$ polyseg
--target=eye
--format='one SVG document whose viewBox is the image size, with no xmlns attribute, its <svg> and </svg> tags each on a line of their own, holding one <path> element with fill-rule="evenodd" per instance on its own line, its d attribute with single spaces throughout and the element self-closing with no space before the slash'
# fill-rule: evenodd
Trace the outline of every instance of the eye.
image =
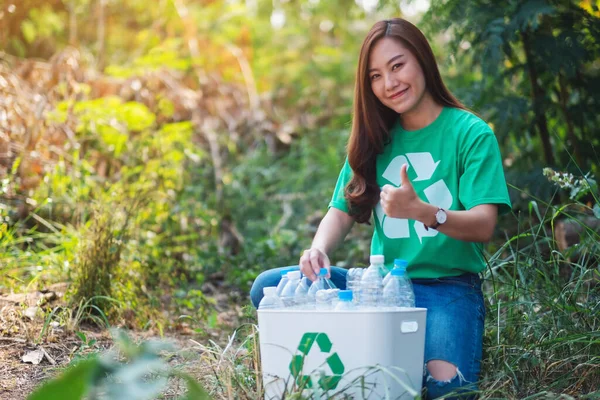
<svg viewBox="0 0 600 400">
<path fill-rule="evenodd" d="M 398 67 L 399 68 L 404 65 L 401 63 L 396 63 L 398 64 L 394 64 L 392 68 L 392 70 L 394 70 Z"/>
<path fill-rule="evenodd" d="M 375 78 L 379 77 L 379 74 L 374 74 L 369 78 L 372 80 L 377 79 Z"/>
</svg>

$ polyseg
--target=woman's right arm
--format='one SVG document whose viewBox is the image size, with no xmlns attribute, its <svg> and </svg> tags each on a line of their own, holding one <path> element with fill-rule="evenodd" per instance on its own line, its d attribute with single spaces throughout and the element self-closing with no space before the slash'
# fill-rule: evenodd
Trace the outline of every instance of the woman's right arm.
<svg viewBox="0 0 600 400">
<path fill-rule="evenodd" d="M 354 224 L 354 219 L 345 212 L 333 207 L 331 207 L 321 222 L 314 238 L 310 249 L 305 250 L 299 261 L 301 272 L 306 276 L 313 281 L 315 280 L 320 268 L 330 268 L 330 261 L 327 254 L 333 251 L 343 240 L 349 232 Z"/>
</svg>

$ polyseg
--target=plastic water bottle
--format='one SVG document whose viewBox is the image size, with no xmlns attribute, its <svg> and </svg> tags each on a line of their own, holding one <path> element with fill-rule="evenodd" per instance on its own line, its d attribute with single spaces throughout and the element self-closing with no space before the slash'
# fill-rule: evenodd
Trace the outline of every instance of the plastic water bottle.
<svg viewBox="0 0 600 400">
<path fill-rule="evenodd" d="M 364 308 L 375 308 L 379 303 L 381 298 L 383 286 L 382 283 L 382 279 L 384 260 L 384 255 L 370 255 L 370 265 L 362 275 L 360 289 L 360 305 Z"/>
<path fill-rule="evenodd" d="M 406 265 L 402 265 L 397 268 L 394 268 L 391 272 L 391 277 L 383 290 L 383 295 L 381 303 L 384 307 L 415 307 L 415 299 L 412 284 L 406 273 Z M 394 260 L 398 262 L 403 260 Z"/>
<path fill-rule="evenodd" d="M 352 268 L 348 270 L 346 277 L 346 286 L 347 290 L 351 290 L 353 294 L 353 303 L 357 305 L 360 304 L 360 293 L 361 279 L 363 274 L 365 270 L 364 268 Z"/>
<path fill-rule="evenodd" d="M 340 290 L 338 296 L 339 300 L 337 304 L 334 309 L 336 311 L 349 311 L 357 309 L 354 303 L 353 305 L 353 294 L 351 290 Z"/>
<path fill-rule="evenodd" d="M 332 300 L 331 292 L 328 292 L 328 290 L 323 289 L 318 291 L 317 292 L 315 296 L 315 302 L 316 302 L 315 306 L 316 310 L 324 311 L 331 310 L 332 308 L 332 304 L 331 300 Z"/>
<path fill-rule="evenodd" d="M 338 288 L 334 289 L 328 289 L 326 290 L 330 293 L 331 303 L 332 309 L 335 309 L 339 301 L 339 295 L 340 289 L 336 289 Z"/>
<path fill-rule="evenodd" d="M 295 291 L 294 297 L 294 301 L 296 308 L 303 309 L 308 308 L 308 299 L 309 281 L 307 277 L 303 277 L 300 281 Z"/>
<path fill-rule="evenodd" d="M 300 271 L 291 271 L 287 273 L 288 281 L 283 290 L 280 296 L 286 308 L 293 308 L 295 305 L 295 295 L 296 289 L 300 282 Z"/>
<path fill-rule="evenodd" d="M 395 259 L 394 262 L 394 269 L 402 267 L 406 270 L 408 263 L 406 260 L 400 259 Z M 386 274 L 383 280 L 383 288 L 387 284 L 391 277 L 391 271 Z"/>
<path fill-rule="evenodd" d="M 332 289 L 336 289 L 336 287 L 330 279 L 326 278 L 328 271 L 326 268 L 321 268 L 317 277 L 317 280 L 313 282 L 309 289 L 308 294 L 309 302 L 316 302 L 316 293 L 320 290 Z"/>
<path fill-rule="evenodd" d="M 290 270 L 288 269 L 283 269 L 280 271 L 281 277 L 281 278 L 276 288 L 276 292 L 277 296 L 281 296 L 282 292 L 289 280 L 288 279 L 287 275 Z"/>
<path fill-rule="evenodd" d="M 262 310 L 275 309 L 281 309 L 285 307 L 282 301 L 276 294 L 276 287 L 274 286 L 272 287 L 267 287 L 263 288 L 263 292 L 264 296 L 260 301 L 258 309 Z"/>
</svg>

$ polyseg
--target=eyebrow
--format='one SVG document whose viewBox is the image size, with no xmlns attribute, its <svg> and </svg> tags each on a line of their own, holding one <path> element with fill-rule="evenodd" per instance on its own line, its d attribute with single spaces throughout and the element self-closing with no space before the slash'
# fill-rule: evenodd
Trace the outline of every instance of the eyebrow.
<svg viewBox="0 0 600 400">
<path fill-rule="evenodd" d="M 392 63 L 394 61 L 404 56 L 404 54 L 400 54 L 400 55 L 395 56 L 388 61 L 387 64 L 388 65 Z M 376 70 L 376 68 L 372 68 L 368 70 L 368 74 L 369 73 Z"/>
</svg>

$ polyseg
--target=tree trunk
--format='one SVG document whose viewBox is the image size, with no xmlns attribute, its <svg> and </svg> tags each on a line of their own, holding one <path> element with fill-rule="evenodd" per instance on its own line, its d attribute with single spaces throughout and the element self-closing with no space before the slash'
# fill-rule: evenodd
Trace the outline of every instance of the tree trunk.
<svg viewBox="0 0 600 400">
<path fill-rule="evenodd" d="M 581 153 L 579 149 L 579 141 L 575 133 L 573 123 L 570 115 L 568 109 L 568 93 L 564 75 L 561 73 L 559 76 L 559 98 L 561 109 L 564 115 L 565 120 L 567 127 L 567 136 L 568 142 L 572 147 L 572 152 L 575 160 L 577 164 L 581 167 L 583 167 L 583 162 L 581 158 Z"/>
<path fill-rule="evenodd" d="M 591 215 L 577 219 L 570 219 L 560 220 L 555 223 L 555 228 L 554 233 L 558 249 L 563 252 L 575 244 L 581 243 L 582 235 L 586 234 L 585 226 L 596 232 L 600 232 L 600 220 Z"/>
<path fill-rule="evenodd" d="M 583 75 L 581 71 L 581 64 L 576 69 L 576 78 L 574 84 L 576 86 L 581 97 L 580 104 L 591 104 L 590 91 L 583 89 L 586 88 L 586 83 Z M 592 138 L 588 139 L 586 127 L 588 122 L 588 115 L 585 111 L 575 122 L 579 128 L 580 136 L 582 142 L 586 143 Z M 595 135 L 591 135 L 592 137 Z"/>
<path fill-rule="evenodd" d="M 526 59 L 527 68 L 532 90 L 532 96 L 535 118 L 536 123 L 542 144 L 545 161 L 548 166 L 555 166 L 555 161 L 551 145 L 547 122 L 543 107 L 544 89 L 538 84 L 538 73 L 533 56 L 529 39 L 529 35 L 527 31 L 522 31 L 521 33 Z"/>
<path fill-rule="evenodd" d="M 102 71 L 104 67 L 105 39 L 105 12 L 106 0 L 98 0 L 98 15 L 97 38 L 97 69 Z"/>
<path fill-rule="evenodd" d="M 77 42 L 77 26 L 76 7 L 75 0 L 71 0 L 69 4 L 69 45 L 76 46 Z"/>
</svg>

